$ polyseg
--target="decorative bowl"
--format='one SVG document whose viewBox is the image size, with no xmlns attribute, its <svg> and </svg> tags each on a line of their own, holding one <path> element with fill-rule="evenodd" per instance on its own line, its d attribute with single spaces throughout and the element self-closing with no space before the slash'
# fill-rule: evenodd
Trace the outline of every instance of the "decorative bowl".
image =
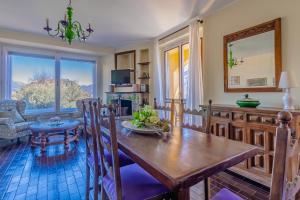
<svg viewBox="0 0 300 200">
<path fill-rule="evenodd" d="M 260 102 L 257 100 L 251 98 L 250 99 L 248 94 L 247 94 L 246 94 L 244 99 L 239 100 L 236 102 L 238 106 L 243 107 L 256 108 L 259 104 L 260 106 Z"/>
<path fill-rule="evenodd" d="M 158 134 L 160 135 L 162 133 L 162 129 L 155 128 L 151 127 L 150 129 L 150 127 L 140 128 L 135 127 L 131 122 L 132 121 L 123 121 L 122 124 L 123 127 L 127 129 L 136 133 L 147 134 L 151 135 Z"/>
</svg>

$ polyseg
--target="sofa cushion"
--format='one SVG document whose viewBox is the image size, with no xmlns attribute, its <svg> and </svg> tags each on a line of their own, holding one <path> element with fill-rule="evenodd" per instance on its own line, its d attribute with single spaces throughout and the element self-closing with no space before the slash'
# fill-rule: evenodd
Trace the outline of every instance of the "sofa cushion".
<svg viewBox="0 0 300 200">
<path fill-rule="evenodd" d="M 20 122 L 22 123 L 17 123 L 15 124 L 16 130 L 16 132 L 20 132 L 26 130 L 30 129 L 29 128 L 29 124 L 30 126 L 31 122 Z"/>
<path fill-rule="evenodd" d="M 25 122 L 24 118 L 22 117 L 20 113 L 16 110 L 15 111 L 15 123 L 18 123 Z"/>
<path fill-rule="evenodd" d="M 14 118 L 15 114 L 13 111 L 8 111 L 0 110 L 0 118 L 9 118 L 13 119 L 14 122 Z"/>
</svg>

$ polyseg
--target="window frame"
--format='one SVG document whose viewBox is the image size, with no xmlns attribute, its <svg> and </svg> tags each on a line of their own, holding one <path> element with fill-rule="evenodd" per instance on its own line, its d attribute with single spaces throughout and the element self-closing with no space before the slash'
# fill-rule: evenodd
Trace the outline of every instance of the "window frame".
<svg viewBox="0 0 300 200">
<path fill-rule="evenodd" d="M 0 57 L 2 64 L 0 71 L 3 76 L 1 77 L 3 84 L 0 83 L 1 87 L 1 91 L 2 91 L 0 95 L 2 99 L 11 99 L 11 93 L 12 95 L 11 86 L 12 81 L 11 66 L 9 55 L 11 53 L 22 55 L 36 57 L 41 57 L 54 58 L 55 62 L 55 103 L 54 112 L 32 111 L 26 111 L 26 114 L 53 114 L 68 113 L 76 111 L 76 109 L 71 109 L 65 110 L 60 108 L 60 62 L 62 59 L 83 61 L 90 62 L 94 63 L 93 70 L 93 92 L 92 97 L 97 97 L 97 69 L 98 69 L 97 65 L 98 57 L 94 56 L 88 56 L 80 54 L 75 53 L 71 53 L 60 51 L 47 50 L 38 48 L 23 47 L 19 46 L 3 45 L 0 44 L 1 52 L 2 52 Z"/>
</svg>

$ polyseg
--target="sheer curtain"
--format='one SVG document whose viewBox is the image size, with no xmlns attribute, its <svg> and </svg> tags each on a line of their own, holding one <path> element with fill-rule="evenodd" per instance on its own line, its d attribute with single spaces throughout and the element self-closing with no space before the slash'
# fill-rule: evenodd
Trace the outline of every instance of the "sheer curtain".
<svg viewBox="0 0 300 200">
<path fill-rule="evenodd" d="M 204 103 L 203 102 L 203 76 L 201 52 L 201 36 L 202 38 L 201 24 L 196 20 L 190 24 L 190 32 L 189 37 L 190 51 L 189 64 L 189 68 L 188 75 L 189 73 L 188 86 L 186 104 L 186 108 L 191 110 L 194 109 L 199 109 L 199 105 Z M 188 115 L 189 116 L 185 116 L 185 120 L 190 124 L 194 124 L 198 126 L 202 126 L 202 120 L 201 118 Z"/>
<path fill-rule="evenodd" d="M 191 109 L 198 109 L 200 104 L 203 104 L 203 72 L 202 68 L 201 51 L 201 36 L 202 38 L 201 24 L 196 20 L 190 24 L 190 34 L 189 41 L 190 47 L 189 68 L 189 75 L 187 96 L 186 103 L 186 108 Z"/>
<path fill-rule="evenodd" d="M 157 38 L 154 42 L 154 74 L 153 80 L 155 92 L 154 97 L 156 98 L 157 102 L 159 105 L 163 105 L 164 103 L 165 96 L 164 87 L 165 82 L 164 80 L 163 71 L 164 67 L 162 65 L 161 67 L 162 60 L 158 41 Z"/>
</svg>

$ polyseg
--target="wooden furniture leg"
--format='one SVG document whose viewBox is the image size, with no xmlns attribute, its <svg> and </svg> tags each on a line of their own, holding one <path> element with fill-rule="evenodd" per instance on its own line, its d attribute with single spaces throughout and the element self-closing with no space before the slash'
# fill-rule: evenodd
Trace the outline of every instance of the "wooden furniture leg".
<svg viewBox="0 0 300 200">
<path fill-rule="evenodd" d="M 177 196 L 177 200 L 190 200 L 190 188 L 180 188 L 178 191 Z"/>
<path fill-rule="evenodd" d="M 79 135 L 77 127 L 75 130 L 74 128 L 74 132 L 75 142 L 78 143 L 79 141 Z"/>
<path fill-rule="evenodd" d="M 35 132 L 32 132 L 32 134 L 30 138 L 31 145 L 31 149 L 32 148 L 36 146 L 35 144 L 36 134 Z"/>
<path fill-rule="evenodd" d="M 204 181 L 204 188 L 205 200 L 209 200 L 209 182 L 208 178 L 205 178 Z"/>
<path fill-rule="evenodd" d="M 40 135 L 41 139 L 41 151 L 43 154 L 46 150 L 47 139 L 46 138 L 46 133 L 44 132 L 42 132 L 40 133 L 41 137 Z"/>
<path fill-rule="evenodd" d="M 66 129 L 64 132 L 64 142 L 65 150 L 67 151 L 69 148 L 68 133 L 68 132 Z"/>
</svg>

